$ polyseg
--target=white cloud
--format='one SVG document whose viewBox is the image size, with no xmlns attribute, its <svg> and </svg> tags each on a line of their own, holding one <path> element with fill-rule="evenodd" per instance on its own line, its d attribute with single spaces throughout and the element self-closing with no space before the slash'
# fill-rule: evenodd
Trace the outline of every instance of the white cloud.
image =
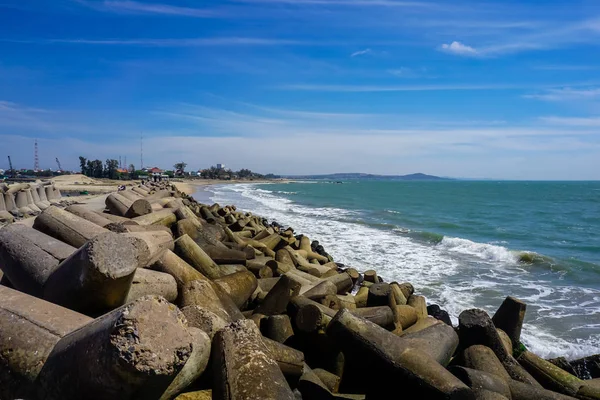
<svg viewBox="0 0 600 400">
<path fill-rule="evenodd" d="M 442 51 L 454 54 L 460 55 L 473 56 L 478 54 L 478 51 L 474 48 L 454 40 L 451 44 L 442 44 L 441 49 Z"/>
<path fill-rule="evenodd" d="M 593 124 L 574 126 L 517 126 L 488 121 L 457 120 L 446 121 L 394 114 L 346 114 L 343 109 L 330 113 L 301 110 L 276 109 L 247 104 L 244 112 L 237 104 L 234 110 L 184 104 L 177 104 L 163 110 L 158 120 L 157 113 L 140 112 L 135 119 L 155 121 L 156 129 L 144 131 L 144 158 L 147 164 L 167 166 L 183 159 L 194 169 L 221 162 L 234 169 L 247 168 L 261 172 L 292 174 L 336 172 L 355 170 L 376 173 L 395 171 L 408 173 L 420 171 L 443 175 L 468 176 L 470 171 L 476 171 L 481 176 L 503 178 L 570 178 L 563 174 L 531 169 L 541 163 L 551 169 L 557 157 L 564 159 L 571 178 L 598 178 L 600 160 L 596 157 L 600 146 L 595 140 L 600 134 Z M 111 131 L 110 124 L 123 121 L 102 122 L 98 115 L 91 119 L 65 115 L 73 125 L 89 123 L 88 135 L 60 129 L 61 137 L 40 139 L 40 146 L 47 157 L 42 163 L 50 165 L 55 155 L 69 168 L 76 169 L 78 155 L 101 159 L 124 155 L 134 161 L 139 155 L 139 136 L 126 134 L 101 138 L 93 132 Z M 14 160 L 24 167 L 30 163 L 33 140 L 39 132 L 38 120 L 22 120 L 20 125 L 30 124 L 34 129 L 27 135 L 20 136 L 0 135 L 0 142 L 13 149 Z M 506 162 L 508 152 L 511 157 L 525 153 L 531 164 L 517 168 Z M 270 157 L 255 157 L 264 150 L 264 142 L 269 142 Z M 17 107 L 12 103 L 2 102 L 0 106 L 12 110 Z M 309 158 L 292 156 L 298 154 L 310 154 Z M 234 148 L 243 148 L 244 152 L 230 152 Z M 161 129 L 160 126 L 175 126 L 175 129 Z M 578 158 L 568 152 L 578 152 Z M 51 130 L 62 128 L 52 125 Z"/>
<path fill-rule="evenodd" d="M 220 16 L 220 12 L 213 10 L 175 6 L 166 4 L 154 3 L 145 3 L 127 0 L 105 0 L 101 2 L 85 0 L 73 0 L 77 3 L 92 9 L 99 11 L 117 13 L 140 14 L 154 14 L 170 16 L 179 16 L 201 18 L 208 18 Z"/>
<path fill-rule="evenodd" d="M 197 17 L 203 18 L 212 17 L 218 14 L 214 12 L 216 11 L 193 8 L 173 6 L 171 5 L 142 3 L 134 1 L 104 1 L 102 4 L 109 10 L 127 12 L 144 13 L 168 15 L 180 16 Z"/>
<path fill-rule="evenodd" d="M 368 54 L 372 53 L 372 50 L 369 48 L 363 50 L 357 51 L 351 54 L 351 57 L 354 57 Z"/>
<path fill-rule="evenodd" d="M 361 85 L 323 85 L 313 84 L 293 84 L 281 86 L 280 88 L 286 90 L 314 91 L 331 92 L 400 92 L 423 91 L 462 91 L 485 90 L 501 90 L 525 88 L 521 85 L 507 84 L 495 84 L 466 84 L 412 85 L 383 85 L 379 86 Z"/>
<path fill-rule="evenodd" d="M 543 122 L 550 125 L 556 125 L 578 127 L 600 127 L 600 117 L 567 117 L 550 116 L 546 117 L 540 117 L 539 119 Z"/>
<path fill-rule="evenodd" d="M 600 88 L 575 89 L 567 87 L 568 88 L 550 89 L 543 93 L 523 95 L 524 98 L 546 101 L 585 101 L 594 100 L 600 97 Z"/>
</svg>

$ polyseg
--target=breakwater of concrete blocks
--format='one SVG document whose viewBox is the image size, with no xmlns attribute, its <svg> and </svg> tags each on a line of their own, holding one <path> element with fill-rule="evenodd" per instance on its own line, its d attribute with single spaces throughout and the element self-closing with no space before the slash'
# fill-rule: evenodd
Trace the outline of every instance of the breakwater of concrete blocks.
<svg viewBox="0 0 600 400">
<path fill-rule="evenodd" d="M 0 229 L 0 268 L 3 273 L 0 289 L 0 399 L 236 399 L 498 399 L 521 400 L 600 399 L 600 356 L 594 355 L 581 360 L 542 359 L 525 348 L 519 341 L 527 304 L 508 296 L 493 316 L 477 308 L 462 311 L 456 327 L 441 306 L 428 303 L 406 276 L 405 282 L 388 282 L 374 270 L 362 271 L 336 263 L 319 243 L 293 230 L 231 206 L 200 204 L 166 183 L 148 184 L 109 194 L 104 212 L 96 212 L 78 204 L 63 209 L 51 204 L 35 188 L 41 207 L 32 227 L 14 223 Z M 10 202 L 8 212 L 28 206 L 28 192 L 36 204 L 32 186 L 21 186 L 9 194 L 21 193 L 19 204 Z"/>
<path fill-rule="evenodd" d="M 17 219 L 27 218 L 36 216 L 48 208 L 53 205 L 62 205 L 66 204 L 59 189 L 50 182 L 37 182 L 35 183 L 19 183 L 10 185 L 0 184 L 0 226 L 13 222 Z"/>
</svg>

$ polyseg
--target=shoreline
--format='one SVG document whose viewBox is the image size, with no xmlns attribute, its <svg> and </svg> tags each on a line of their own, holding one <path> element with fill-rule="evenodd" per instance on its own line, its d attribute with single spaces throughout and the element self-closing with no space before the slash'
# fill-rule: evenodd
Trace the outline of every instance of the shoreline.
<svg viewBox="0 0 600 400">
<path fill-rule="evenodd" d="M 217 185 L 249 184 L 281 183 L 289 183 L 294 181 L 287 179 L 278 179 L 246 180 L 223 180 L 201 179 L 193 179 L 195 180 L 174 181 L 170 181 L 178 190 L 188 195 L 191 195 L 199 189 L 196 188 L 199 188 Z"/>
<path fill-rule="evenodd" d="M 242 380 L 251 398 L 293 398 L 296 390 L 309 400 L 317 389 L 321 398 L 386 398 L 398 388 L 417 397 L 434 398 L 474 398 L 477 390 L 470 378 L 472 374 L 490 373 L 502 382 L 492 388 L 524 387 L 538 398 L 555 396 L 542 389 L 567 388 L 570 394 L 587 393 L 595 387 L 588 379 L 599 377 L 600 354 L 576 360 L 545 360 L 520 343 L 527 303 L 507 296 L 495 313 L 468 307 L 461 308 L 457 331 L 444 303 L 428 302 L 421 284 L 409 275 L 394 282 L 383 270 L 341 264 L 332 258 L 325 234 L 312 234 L 299 225 L 297 232 L 273 222 L 275 217 L 226 206 L 204 204 L 178 190 L 174 182 L 139 184 L 106 201 L 110 212 L 90 213 L 90 205 L 74 209 L 49 208 L 34 229 L 14 226 L 0 235 L 0 260 L 10 286 L 0 286 L 0 308 L 6 315 L 0 322 L 7 334 L 0 337 L 0 347 L 15 349 L 7 354 L 8 362 L 0 366 L 0 376 L 13 376 L 30 365 L 21 356 L 34 345 L 33 366 L 62 365 L 61 369 L 42 368 L 43 383 L 61 398 L 82 398 L 91 385 L 104 398 L 115 389 L 104 379 L 122 371 L 138 371 L 129 365 L 135 361 L 153 368 L 159 361 L 171 382 L 180 379 L 179 387 L 157 388 L 170 396 L 196 389 L 204 373 L 212 378 L 210 388 L 213 392 Z M 87 361 L 107 357 L 105 345 L 89 345 L 115 336 L 124 342 L 119 365 L 94 364 L 94 374 L 78 367 L 80 357 Z M 194 375 L 183 369 L 168 368 L 167 361 L 182 355 L 171 338 L 192 351 L 199 340 L 202 361 L 194 362 Z M 54 264 L 66 265 L 84 258 L 83 268 L 56 269 L 71 279 L 39 277 L 40 251 Z M 51 323 L 60 326 L 76 316 L 84 319 L 50 343 L 35 339 L 47 333 L 33 328 Z M 1 397 L 30 398 L 25 391 L 41 382 L 34 377 L 30 382 L 13 382 L 0 390 Z M 86 280 L 84 273 L 125 268 L 131 281 L 114 285 L 116 273 L 100 279 Z M 128 355 L 137 351 L 140 342 L 149 353 L 162 352 L 162 359 L 148 361 Z M 27 325 L 15 324 L 10 301 L 17 296 L 25 307 L 18 310 Z M 127 318 L 131 331 L 92 318 L 108 319 L 107 315 Z M 35 297 L 35 289 L 55 289 L 61 296 L 42 300 Z M 188 185 L 187 190 L 224 182 L 178 182 Z M 25 331 L 32 336 L 28 343 L 11 340 Z M 125 389 L 133 392 L 143 385 L 131 379 Z M 68 359 L 51 349 L 55 346 L 61 349 L 69 345 Z M 238 358 L 254 360 L 251 369 L 239 365 Z M 111 288 L 111 298 L 93 295 Z M 138 251 L 145 251 L 150 256 L 137 258 Z M 60 379 L 68 369 L 70 382 Z M 98 336 L 98 325 L 108 332 Z M 97 317 L 100 306 L 107 314 Z M 34 311 L 42 306 L 49 314 Z M 140 273 L 145 279 L 132 279 Z"/>
</svg>

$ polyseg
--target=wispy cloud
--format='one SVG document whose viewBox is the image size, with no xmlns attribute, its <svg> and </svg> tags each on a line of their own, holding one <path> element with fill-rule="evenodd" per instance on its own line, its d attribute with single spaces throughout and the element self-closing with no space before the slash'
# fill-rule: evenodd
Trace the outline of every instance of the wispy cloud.
<svg viewBox="0 0 600 400">
<path fill-rule="evenodd" d="M 366 49 L 358 51 L 355 52 L 350 55 L 351 57 L 355 57 L 364 55 L 372 53 L 372 50 L 369 48 Z"/>
<path fill-rule="evenodd" d="M 112 10 L 118 12 L 124 12 L 143 13 L 168 15 L 194 17 L 204 18 L 213 17 L 219 15 L 215 10 L 203 9 L 184 7 L 153 3 L 142 3 L 134 1 L 105 1 L 102 3 L 106 8 L 108 10 Z"/>
<path fill-rule="evenodd" d="M 461 43 L 457 41 L 453 41 L 452 43 L 448 44 L 442 44 L 440 48 L 442 51 L 453 54 L 464 56 L 474 56 L 478 55 L 478 51 L 474 48 L 470 46 Z"/>
<path fill-rule="evenodd" d="M 550 125 L 555 125 L 577 127 L 600 127 L 600 117 L 566 117 L 550 116 L 545 117 L 539 117 L 540 121 Z"/>
<path fill-rule="evenodd" d="M 399 78 L 411 79 L 420 78 L 433 78 L 437 77 L 430 73 L 430 69 L 425 67 L 417 68 L 401 67 L 396 68 L 387 70 L 387 73 Z"/>
<path fill-rule="evenodd" d="M 221 12 L 211 9 L 204 9 L 187 7 L 183 7 L 165 4 L 155 3 L 145 3 L 127 0 L 107 0 L 101 1 L 79 0 L 72 0 L 83 6 L 99 11 L 126 14 L 150 14 L 170 16 L 179 16 L 201 18 L 210 18 L 222 15 Z"/>
<path fill-rule="evenodd" d="M 459 84 L 437 85 L 389 85 L 383 86 L 355 85 L 322 85 L 300 84 L 283 85 L 279 88 L 286 90 L 314 91 L 331 92 L 401 92 L 424 91 L 466 91 L 489 90 L 507 90 L 524 88 L 524 85 L 500 84 Z"/>
<path fill-rule="evenodd" d="M 4 42 L 28 44 L 72 44 L 95 45 L 145 46 L 150 47 L 191 47 L 214 46 L 266 46 L 289 45 L 314 45 L 319 43 L 308 42 L 299 40 L 268 38 L 239 37 L 213 37 L 209 38 L 189 38 L 167 39 L 84 39 L 30 39 L 24 40 L 0 39 L 0 42 Z"/>
<path fill-rule="evenodd" d="M 534 94 L 529 94 L 522 96 L 525 98 L 546 101 L 580 101 L 594 100 L 600 97 L 600 88 L 575 89 L 568 87 L 564 88 L 550 89 L 542 93 Z"/>
<path fill-rule="evenodd" d="M 553 65 L 537 65 L 532 67 L 532 69 L 536 70 L 559 71 L 580 71 L 595 70 L 600 69 L 600 66 L 582 65 L 560 65 L 557 64 Z"/>
<path fill-rule="evenodd" d="M 390 7 L 413 8 L 438 8 L 439 4 L 432 2 L 404 1 L 384 0 L 234 0 L 235 2 L 244 3 L 251 3 L 255 4 L 260 3 L 274 3 L 294 5 L 311 5 L 334 6 L 339 6 L 362 7 L 368 6 L 373 7 Z"/>
</svg>

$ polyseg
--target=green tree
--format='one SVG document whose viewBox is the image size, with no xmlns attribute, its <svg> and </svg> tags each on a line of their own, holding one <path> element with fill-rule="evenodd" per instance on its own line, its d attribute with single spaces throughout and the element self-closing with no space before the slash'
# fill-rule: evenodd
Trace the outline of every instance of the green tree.
<svg viewBox="0 0 600 400">
<path fill-rule="evenodd" d="M 97 178 L 102 178 L 103 176 L 103 164 L 101 160 L 95 159 L 97 160 L 91 161 L 87 160 L 87 165 L 88 171 L 87 176 Z"/>
<path fill-rule="evenodd" d="M 187 167 L 187 163 L 183 162 L 179 162 L 174 165 L 175 173 L 177 175 L 183 175 L 186 167 Z"/>
<path fill-rule="evenodd" d="M 135 172 L 135 168 L 134 164 L 130 164 L 128 170 L 130 174 L 133 174 Z"/>
<path fill-rule="evenodd" d="M 105 176 L 110 179 L 117 179 L 118 175 L 117 171 L 119 165 L 118 160 L 111 159 L 107 159 L 106 161 L 105 168 Z"/>
<path fill-rule="evenodd" d="M 79 156 L 81 172 L 82 174 L 87 175 L 87 159 L 81 156 Z"/>
</svg>

